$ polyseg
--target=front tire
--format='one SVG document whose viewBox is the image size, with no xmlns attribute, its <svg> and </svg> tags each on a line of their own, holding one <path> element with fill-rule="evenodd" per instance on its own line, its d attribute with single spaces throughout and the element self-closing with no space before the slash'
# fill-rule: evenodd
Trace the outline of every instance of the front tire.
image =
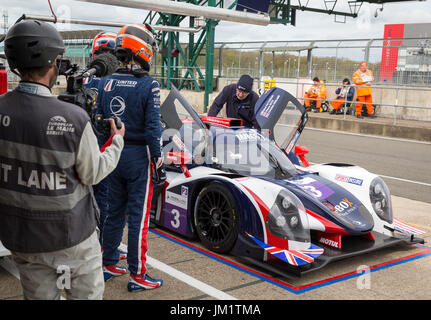
<svg viewBox="0 0 431 320">
<path fill-rule="evenodd" d="M 239 229 L 239 223 L 237 206 L 235 201 L 228 188 L 221 183 L 217 182 L 212 182 L 201 190 L 196 200 L 194 211 L 194 221 L 197 234 L 204 246 L 210 250 L 220 253 L 227 253 L 232 249 L 238 237 Z"/>
</svg>

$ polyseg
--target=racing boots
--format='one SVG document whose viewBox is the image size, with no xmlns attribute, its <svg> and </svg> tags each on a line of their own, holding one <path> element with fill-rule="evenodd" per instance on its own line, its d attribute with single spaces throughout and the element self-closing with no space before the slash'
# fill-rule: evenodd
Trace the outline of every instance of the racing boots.
<svg viewBox="0 0 431 320">
<path fill-rule="evenodd" d="M 135 274 L 130 274 L 130 277 L 128 285 L 128 291 L 131 292 L 145 290 L 154 289 L 159 287 L 163 284 L 163 280 L 159 279 L 155 279 L 151 278 L 148 274 L 137 275 Z"/>
<path fill-rule="evenodd" d="M 120 260 L 124 260 L 127 259 L 127 245 L 123 243 L 121 243 L 118 247 L 117 249 L 119 253 L 119 258 Z"/>
<path fill-rule="evenodd" d="M 104 265 L 103 268 L 104 281 L 106 282 L 114 277 L 124 275 L 127 271 L 128 270 L 124 267 L 119 266 L 115 265 Z"/>
</svg>

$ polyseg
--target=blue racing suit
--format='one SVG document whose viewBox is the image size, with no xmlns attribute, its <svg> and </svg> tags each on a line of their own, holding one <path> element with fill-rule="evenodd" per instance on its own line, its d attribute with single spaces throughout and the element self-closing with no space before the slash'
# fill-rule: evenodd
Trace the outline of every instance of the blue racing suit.
<svg viewBox="0 0 431 320">
<path fill-rule="evenodd" d="M 92 90 L 98 93 L 98 89 L 99 83 L 101 79 L 100 78 L 93 75 L 89 77 L 88 77 L 83 80 L 83 85 L 84 87 Z"/>
<path fill-rule="evenodd" d="M 146 237 L 148 232 L 153 186 L 152 181 L 153 169 L 151 161 L 151 157 L 161 157 L 161 146 L 160 142 L 162 131 L 160 124 L 160 91 L 158 82 L 148 75 L 134 75 L 129 69 L 121 69 L 112 75 L 104 78 L 100 81 L 98 93 L 98 112 L 106 118 L 116 116 L 120 118 L 126 127 L 124 139 L 125 143 L 118 166 L 108 177 L 109 213 L 105 220 L 103 236 L 103 265 L 110 265 L 117 264 L 119 259 L 117 248 L 121 242 L 127 211 L 128 235 L 128 259 L 129 271 L 133 274 L 142 274 L 146 273 L 145 261 L 146 263 L 147 242 Z"/>
</svg>

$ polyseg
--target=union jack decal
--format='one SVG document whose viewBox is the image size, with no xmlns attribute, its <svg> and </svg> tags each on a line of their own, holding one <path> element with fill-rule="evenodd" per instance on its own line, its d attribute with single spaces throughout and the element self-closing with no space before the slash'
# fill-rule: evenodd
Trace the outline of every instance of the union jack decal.
<svg viewBox="0 0 431 320">
<path fill-rule="evenodd" d="M 325 250 L 315 245 L 310 243 L 310 247 L 305 250 L 288 250 L 275 247 L 267 244 L 257 239 L 248 233 L 245 233 L 250 237 L 260 246 L 266 251 L 277 258 L 294 266 L 299 266 L 314 262 L 314 259 L 322 254 Z"/>
</svg>

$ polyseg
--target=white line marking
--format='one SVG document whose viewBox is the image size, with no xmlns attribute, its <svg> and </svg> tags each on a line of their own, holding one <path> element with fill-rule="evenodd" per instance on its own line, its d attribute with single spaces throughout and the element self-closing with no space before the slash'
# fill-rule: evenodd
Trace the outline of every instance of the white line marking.
<svg viewBox="0 0 431 320">
<path fill-rule="evenodd" d="M 213 297 L 219 300 L 238 300 L 238 299 L 221 291 L 198 280 L 167 265 L 151 257 L 147 256 L 147 263 L 153 267 L 161 271 L 166 273 L 175 278 L 203 292 L 208 295 Z M 2 259 L 0 259 L 0 266 L 2 267 L 16 278 L 20 280 L 19 272 L 15 264 L 10 257 L 5 257 Z M 64 300 L 64 297 L 61 297 L 61 300 Z"/>
<path fill-rule="evenodd" d="M 395 180 L 399 180 L 399 181 L 411 183 L 431 187 L 431 184 L 417 181 L 413 181 L 411 180 L 405 179 L 394 177 L 382 175 L 378 175 L 381 177 Z"/>
<path fill-rule="evenodd" d="M 177 279 L 203 292 L 208 295 L 213 297 L 219 300 L 238 300 L 238 299 L 221 291 L 198 280 L 190 276 L 167 265 L 147 255 L 147 263 L 153 267 L 160 270 Z"/>
<path fill-rule="evenodd" d="M 403 142 L 416 143 L 420 144 L 431 145 L 431 142 L 415 140 L 411 139 L 406 139 L 390 137 L 381 136 L 371 135 L 356 133 L 341 131 L 324 129 L 314 128 L 305 128 L 304 130 L 322 131 L 324 132 L 349 135 L 357 136 L 380 139 L 398 141 Z"/>
<path fill-rule="evenodd" d="M 423 182 L 410 180 L 401 178 L 394 177 L 383 175 L 376 173 L 375 174 L 383 178 L 391 179 L 400 181 L 405 182 L 422 185 L 425 186 L 431 187 L 431 184 Z M 321 163 L 317 163 L 309 162 L 311 166 L 312 165 L 320 164 Z"/>
</svg>

